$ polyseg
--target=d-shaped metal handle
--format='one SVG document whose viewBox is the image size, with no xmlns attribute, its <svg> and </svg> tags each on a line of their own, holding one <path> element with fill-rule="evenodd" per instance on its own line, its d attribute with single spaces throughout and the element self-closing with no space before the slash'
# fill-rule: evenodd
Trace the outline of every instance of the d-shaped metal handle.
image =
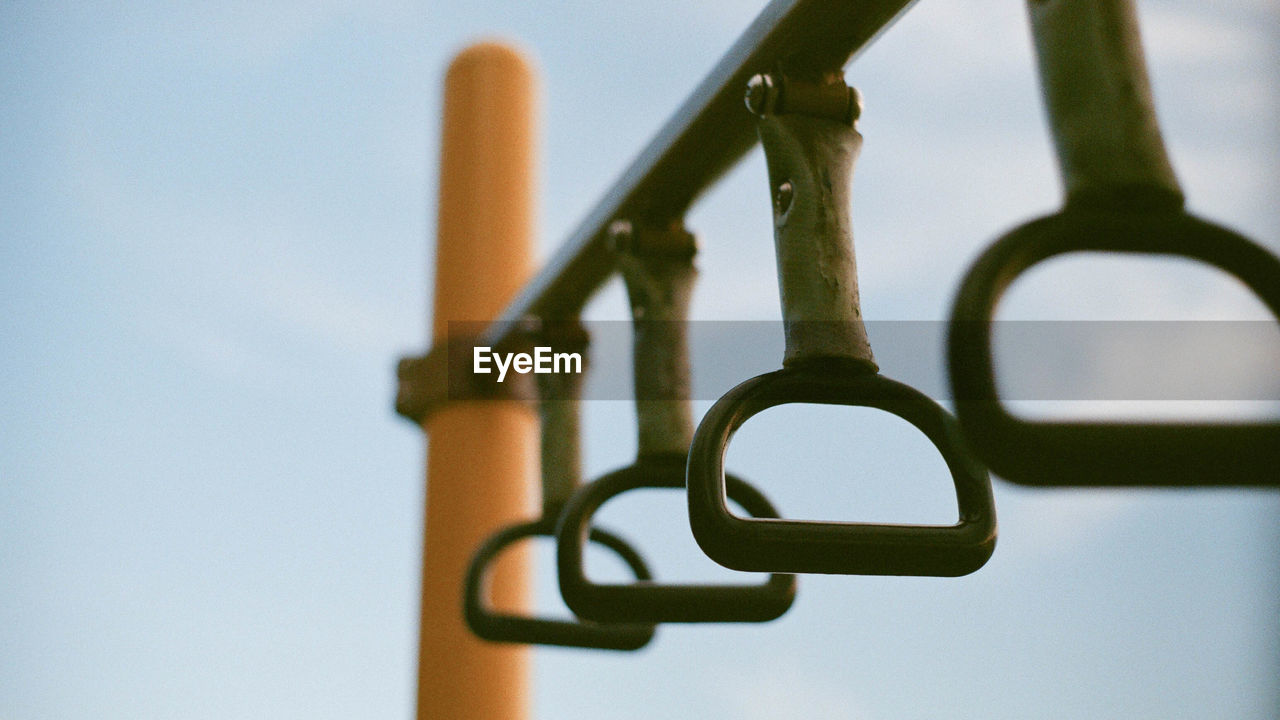
<svg viewBox="0 0 1280 720">
<path fill-rule="evenodd" d="M 614 244 L 632 308 L 634 382 L 637 408 L 638 456 L 635 464 L 595 480 L 574 493 L 562 511 L 557 532 L 557 567 L 562 597 L 573 612 L 591 620 L 619 622 L 763 622 L 782 615 L 794 601 L 796 577 L 777 574 L 756 585 L 661 584 L 646 582 L 621 585 L 600 585 L 586 578 L 583 555 L 592 516 L 605 501 L 635 488 L 683 488 L 685 461 L 693 429 L 689 398 L 690 378 L 687 332 L 687 315 L 694 275 L 694 238 L 680 227 L 652 228 L 616 223 Z M 744 482 L 734 478 L 730 495 L 751 514 L 776 517 L 777 513 L 767 499 Z"/>
<path fill-rule="evenodd" d="M 525 538 L 541 536 L 554 537 L 555 523 L 567 499 L 578 485 L 580 477 L 580 401 L 583 379 L 580 373 L 537 374 L 541 425 L 542 518 L 513 525 L 497 531 L 483 542 L 471 559 L 464 584 L 464 616 L 468 625 L 477 636 L 490 641 L 541 644 L 599 649 L 634 650 L 646 645 L 655 633 L 652 625 L 607 625 L 590 622 L 525 617 L 495 611 L 486 602 L 490 565 L 503 549 Z M 550 323 L 538 323 L 537 338 L 558 350 L 575 351 L 585 357 L 588 344 L 587 333 L 577 318 L 567 318 Z M 642 558 L 620 538 L 602 530 L 591 530 L 591 540 L 610 549 L 628 565 L 638 580 L 649 580 L 650 573 Z"/>
<path fill-rule="evenodd" d="M 595 583 L 587 578 L 583 562 L 584 548 L 592 515 L 606 501 L 628 491 L 641 488 L 683 489 L 686 461 L 683 453 L 643 456 L 633 465 L 606 475 L 576 493 L 562 512 L 557 533 L 557 565 L 561 594 L 567 605 L 581 617 L 610 622 L 762 622 L 775 619 L 787 611 L 794 601 L 796 582 L 795 575 L 772 574 L 764 583 L 755 585 L 665 584 L 646 582 L 624 585 Z M 728 496 L 755 517 L 778 517 L 775 508 L 760 492 L 735 476 L 728 476 Z"/>
<path fill-rule="evenodd" d="M 486 602 L 490 565 L 503 549 L 523 539 L 540 536 L 555 537 L 555 518 L 545 518 L 540 520 L 507 527 L 486 539 L 473 556 L 467 570 L 465 584 L 464 614 L 468 627 L 479 637 L 491 641 L 616 650 L 636 650 L 648 644 L 656 633 L 653 624 L 602 624 L 589 621 L 562 620 L 526 617 L 495 611 Z M 590 540 L 611 550 L 626 563 L 638 581 L 647 581 L 652 577 L 642 558 L 622 539 L 604 530 L 591 529 Z"/>
<path fill-rule="evenodd" d="M 689 515 L 694 534 L 705 553 L 721 564 L 737 570 L 784 570 L 788 572 L 875 575 L 960 576 L 977 570 L 991 557 L 996 541 L 996 522 L 990 481 L 985 468 L 966 450 L 953 417 L 929 398 L 904 384 L 873 374 L 843 374 L 820 369 L 785 369 L 748 380 L 727 393 L 710 409 L 695 433 L 688 463 Z M 752 416 L 771 407 L 790 403 L 805 403 L 869 407 L 887 411 L 912 423 L 938 448 L 953 478 L 959 510 L 959 522 L 949 526 L 800 521 L 738 517 L 730 512 L 726 502 L 724 456 L 733 434 Z"/>
<path fill-rule="evenodd" d="M 993 364 L 991 330 L 995 307 L 1007 287 L 1026 269 L 1058 255 L 1091 251 L 1174 255 L 1209 263 L 1241 279 L 1280 318 L 1280 260 L 1243 236 L 1180 212 L 1142 214 L 1070 211 L 1029 222 L 997 240 L 967 272 L 955 301 L 948 333 L 948 366 L 958 419 L 967 440 L 998 475 L 1022 485 L 1060 486 L 1280 486 L 1280 422 L 1218 424 L 1191 423 L 1050 422 L 1021 420 L 1008 413 L 1000 402 Z"/>
<path fill-rule="evenodd" d="M 878 374 L 860 313 L 849 208 L 852 166 L 863 140 L 851 123 L 858 115 L 769 114 L 769 103 L 756 103 L 766 109 L 758 124 L 774 196 L 774 230 L 786 341 L 784 369 L 743 382 L 716 402 L 695 431 L 687 467 L 688 507 L 693 534 L 706 554 L 721 564 L 737 570 L 850 574 L 956 576 L 981 568 L 993 552 L 996 536 L 995 512 L 988 473 L 961 442 L 953 418 L 932 400 L 908 387 Z M 786 402 L 864 406 L 886 410 L 911 422 L 937 446 L 951 471 L 959 506 L 959 522 L 951 527 L 745 518 L 731 514 L 726 502 L 725 452 L 734 432 L 753 414 Z M 851 93 L 842 84 L 824 86 L 828 94 Z"/>
<path fill-rule="evenodd" d="M 1044 97 L 1067 195 L 1060 213 L 1032 221 L 1004 235 L 980 256 L 964 277 L 954 303 L 948 332 L 948 368 L 959 421 L 966 438 L 999 475 L 1020 484 L 1072 486 L 1280 486 L 1280 422 L 1220 425 L 1200 423 L 1032 422 L 1013 418 L 1000 403 L 992 366 L 991 325 L 1000 296 L 1025 270 L 1049 258 L 1076 252 L 1138 253 L 1186 257 L 1213 265 L 1239 278 L 1280 318 L 1280 260 L 1257 244 L 1224 227 L 1197 218 L 1182 211 L 1183 198 L 1160 137 L 1139 38 L 1136 14 L 1130 0 L 1030 0 L 1029 8 Z"/>
</svg>

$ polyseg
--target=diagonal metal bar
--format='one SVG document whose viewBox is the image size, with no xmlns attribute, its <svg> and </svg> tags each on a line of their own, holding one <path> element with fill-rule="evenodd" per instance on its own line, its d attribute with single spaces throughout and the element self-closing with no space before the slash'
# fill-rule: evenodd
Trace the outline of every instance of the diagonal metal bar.
<svg viewBox="0 0 1280 720">
<path fill-rule="evenodd" d="M 818 73 L 839 71 L 915 0 L 776 0 L 768 5 L 653 139 L 538 274 L 521 291 L 487 333 L 486 340 L 498 345 L 519 319 L 527 315 L 558 316 L 572 313 L 613 273 L 613 259 L 604 242 L 610 222 L 623 217 L 659 227 L 681 217 L 698 196 L 728 170 L 758 142 L 753 117 L 743 106 L 743 94 L 749 77 L 787 64 L 794 75 L 799 66 Z"/>
<path fill-rule="evenodd" d="M 548 318 L 573 316 L 614 271 L 614 257 L 607 247 L 608 225 L 621 218 L 659 228 L 680 219 L 697 197 L 735 164 L 758 142 L 753 116 L 742 105 L 747 81 L 755 74 L 783 69 L 791 77 L 824 76 L 838 72 L 916 0 L 774 0 L 765 8 L 538 273 L 483 333 L 484 344 L 497 347 L 512 339 L 521 330 L 521 320 L 529 316 Z M 412 418 L 413 397 L 426 379 L 418 377 L 423 361 L 409 358 L 401 364 L 398 411 Z"/>
</svg>

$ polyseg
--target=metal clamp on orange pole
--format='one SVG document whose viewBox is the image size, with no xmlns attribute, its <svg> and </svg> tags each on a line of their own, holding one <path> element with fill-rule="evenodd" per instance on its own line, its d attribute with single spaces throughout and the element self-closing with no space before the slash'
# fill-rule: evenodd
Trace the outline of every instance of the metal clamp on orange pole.
<svg viewBox="0 0 1280 720">
<path fill-rule="evenodd" d="M 533 409 L 519 402 L 494 400 L 422 401 L 439 391 L 421 387 L 422 358 L 402 361 L 397 410 L 422 423 L 428 442 L 417 710 L 418 720 L 520 720 L 528 715 L 529 677 L 527 648 L 482 643 L 464 627 L 461 605 L 463 579 L 471 553 L 489 533 L 531 513 L 531 497 L 538 470 L 538 424 Z M 450 63 L 445 82 L 434 297 L 433 338 L 437 348 L 444 347 L 451 323 L 479 323 L 494 320 L 532 274 L 535 78 L 529 63 L 516 51 L 503 45 L 486 43 L 466 48 Z M 520 551 L 507 554 L 491 589 L 494 603 L 505 610 L 524 610 L 527 605 L 527 559 Z"/>
</svg>

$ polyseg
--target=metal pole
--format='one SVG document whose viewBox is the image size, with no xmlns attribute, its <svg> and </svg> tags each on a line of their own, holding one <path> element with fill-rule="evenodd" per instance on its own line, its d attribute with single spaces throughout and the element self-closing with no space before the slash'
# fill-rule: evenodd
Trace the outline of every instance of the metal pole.
<svg viewBox="0 0 1280 720">
<path fill-rule="evenodd" d="M 536 416 L 529 407 L 511 401 L 475 400 L 449 403 L 430 412 L 423 421 L 428 443 L 417 710 L 418 720 L 520 720 L 528 716 L 528 649 L 484 643 L 466 631 L 461 610 L 463 581 L 470 555 L 485 537 L 498 528 L 532 514 L 531 494 L 538 472 L 538 429 Z M 437 345 L 446 339 L 450 322 L 491 321 L 531 276 L 533 227 L 535 78 L 529 63 L 513 48 L 486 42 L 465 49 L 453 60 L 446 75 L 439 194 L 433 333 Z M 503 556 L 492 587 L 495 607 L 522 611 L 527 604 L 527 558 L 518 548 Z"/>
</svg>

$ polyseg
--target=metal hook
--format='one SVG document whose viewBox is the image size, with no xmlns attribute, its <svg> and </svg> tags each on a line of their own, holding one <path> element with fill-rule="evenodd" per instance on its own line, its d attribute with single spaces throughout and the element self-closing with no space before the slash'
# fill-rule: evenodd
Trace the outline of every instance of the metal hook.
<svg viewBox="0 0 1280 720">
<path fill-rule="evenodd" d="M 1017 484 L 1067 486 L 1280 486 L 1280 422 L 1221 425 L 1199 423 L 1025 422 L 1005 411 L 995 386 L 990 327 L 999 298 L 1024 270 L 1054 256 L 1079 252 L 1136 253 L 1181 256 L 1208 263 L 1240 279 L 1280 318 L 1280 259 L 1240 234 L 1184 212 L 1182 195 L 1159 133 L 1140 41 L 1136 14 L 1131 0 L 1029 0 L 1029 10 L 1042 88 L 1066 194 L 1062 211 L 1015 228 L 991 245 L 965 274 L 953 305 L 948 336 L 948 368 L 959 421 L 965 436 L 994 471 Z"/>
<path fill-rule="evenodd" d="M 695 537 L 708 556 L 727 567 L 742 570 L 852 574 L 954 576 L 973 572 L 985 563 L 995 547 L 996 527 L 990 480 L 984 467 L 966 451 L 951 415 L 922 393 L 878 374 L 860 312 L 849 210 L 851 172 L 863 140 L 850 119 L 807 113 L 765 113 L 757 121 L 773 191 L 776 254 L 786 340 L 783 369 L 745 381 L 718 400 L 696 430 L 687 468 L 689 514 Z M 813 403 L 873 407 L 898 415 L 920 429 L 938 449 L 950 470 L 956 491 L 959 519 L 953 526 L 921 526 L 742 518 L 728 512 L 723 455 L 735 431 L 751 416 L 773 406 L 789 403 Z M 829 83 L 827 93 L 854 95 L 843 83 Z"/>
<path fill-rule="evenodd" d="M 678 585 L 643 582 L 625 585 L 592 583 L 585 575 L 583 552 L 592 515 L 607 500 L 634 488 L 683 488 L 686 457 L 693 429 L 689 400 L 690 375 L 686 321 L 695 271 L 692 260 L 695 252 L 694 238 L 679 225 L 658 229 L 614 223 L 612 239 L 632 307 L 634 374 L 639 439 L 636 463 L 606 475 L 575 492 L 562 511 L 557 536 L 557 563 L 561 594 L 568 606 L 582 617 L 613 622 L 760 622 L 776 619 L 792 605 L 797 580 L 791 575 L 772 574 L 762 585 Z M 745 482 L 730 476 L 728 496 L 756 517 L 777 517 L 777 512 L 765 497 Z"/>
<path fill-rule="evenodd" d="M 468 567 L 464 587 L 464 616 L 473 633 L 485 640 L 600 649 L 635 650 L 648 644 L 656 631 L 652 624 L 616 624 L 523 617 L 495 611 L 486 604 L 489 565 L 503 549 L 523 539 L 533 537 L 555 537 L 556 522 L 562 508 L 577 486 L 580 476 L 580 402 L 583 373 L 548 373 L 537 375 L 541 418 L 542 518 L 503 528 L 489 537 L 479 546 Z M 544 324 L 537 336 L 552 346 L 584 357 L 583 374 L 588 340 L 585 330 L 577 319 Z M 641 556 L 623 540 L 612 533 L 592 528 L 589 540 L 610 549 L 627 564 L 638 581 L 651 580 L 651 574 Z"/>
</svg>

